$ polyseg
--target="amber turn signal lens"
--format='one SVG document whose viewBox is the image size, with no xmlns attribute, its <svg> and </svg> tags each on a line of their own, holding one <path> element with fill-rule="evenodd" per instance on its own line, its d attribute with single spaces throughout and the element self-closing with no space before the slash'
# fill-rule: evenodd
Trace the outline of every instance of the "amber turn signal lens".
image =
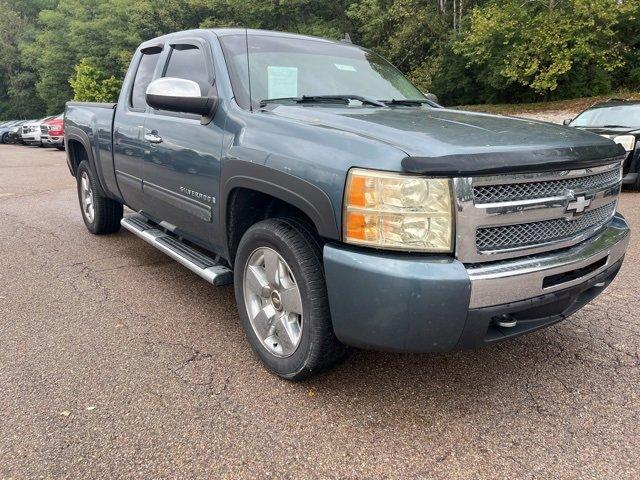
<svg viewBox="0 0 640 480">
<path fill-rule="evenodd" d="M 365 185 L 366 179 L 363 177 L 357 177 L 352 180 L 348 194 L 348 204 L 354 206 L 365 207 Z"/>
<path fill-rule="evenodd" d="M 365 232 L 365 228 L 366 224 L 364 215 L 360 213 L 348 212 L 346 222 L 346 233 L 347 237 L 360 240 L 366 240 Z"/>
</svg>

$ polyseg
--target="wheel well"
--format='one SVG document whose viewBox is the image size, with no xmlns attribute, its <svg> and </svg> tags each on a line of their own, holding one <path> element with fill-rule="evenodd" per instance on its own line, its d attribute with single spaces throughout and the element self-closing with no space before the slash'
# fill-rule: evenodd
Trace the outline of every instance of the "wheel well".
<svg viewBox="0 0 640 480">
<path fill-rule="evenodd" d="M 68 154 L 70 162 L 73 175 L 75 176 L 79 165 L 82 161 L 88 159 L 88 156 L 83 144 L 77 140 L 68 140 Z"/>
<path fill-rule="evenodd" d="M 265 219 L 282 217 L 298 219 L 308 224 L 315 235 L 320 239 L 313 221 L 303 211 L 288 203 L 270 195 L 250 189 L 236 188 L 230 193 L 226 213 L 227 244 L 230 264 L 233 265 L 238 245 L 245 232 L 254 224 Z"/>
</svg>

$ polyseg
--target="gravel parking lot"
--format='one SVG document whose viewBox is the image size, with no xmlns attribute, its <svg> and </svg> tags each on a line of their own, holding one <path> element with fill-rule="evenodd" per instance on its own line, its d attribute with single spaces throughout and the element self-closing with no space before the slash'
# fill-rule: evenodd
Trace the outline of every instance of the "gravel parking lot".
<svg viewBox="0 0 640 480">
<path fill-rule="evenodd" d="M 287 383 L 266 372 L 252 354 L 238 322 L 232 287 L 215 288 L 126 231 L 103 237 L 90 236 L 81 220 L 74 181 L 67 170 L 63 151 L 2 145 L 0 149 L 0 469 L 0 479 L 65 478 L 634 478 L 640 477 L 640 321 L 638 307 L 639 236 L 634 236 L 621 274 L 601 297 L 564 323 L 519 339 L 481 350 L 435 355 L 408 355 L 356 352 L 344 365 L 304 385 Z M 624 193 L 620 208 L 635 229 L 640 225 L 640 195 Z"/>
</svg>

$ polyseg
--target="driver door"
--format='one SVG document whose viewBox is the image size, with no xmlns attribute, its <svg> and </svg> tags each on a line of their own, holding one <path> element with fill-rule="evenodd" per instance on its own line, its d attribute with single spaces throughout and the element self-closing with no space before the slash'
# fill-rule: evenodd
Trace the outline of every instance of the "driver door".
<svg viewBox="0 0 640 480">
<path fill-rule="evenodd" d="M 145 151 L 143 169 L 143 188 L 145 199 L 144 212 L 167 228 L 174 230 L 180 235 L 204 245 L 212 244 L 214 236 L 214 216 L 220 177 L 220 159 L 224 132 L 215 119 L 204 125 L 200 115 L 164 111 L 152 109 L 147 115 L 144 126 Z M 197 82 L 203 95 L 208 95 L 215 86 L 211 48 L 207 42 L 198 38 L 187 38 L 170 42 L 167 60 L 162 76 L 187 79 Z"/>
</svg>

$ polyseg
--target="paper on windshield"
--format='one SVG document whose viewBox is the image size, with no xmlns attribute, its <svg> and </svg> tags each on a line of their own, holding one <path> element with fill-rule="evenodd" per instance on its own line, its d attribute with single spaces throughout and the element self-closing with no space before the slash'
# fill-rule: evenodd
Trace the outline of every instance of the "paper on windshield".
<svg viewBox="0 0 640 480">
<path fill-rule="evenodd" d="M 351 65 L 339 64 L 334 64 L 337 69 L 343 71 L 357 72 L 355 67 Z"/>
<path fill-rule="evenodd" d="M 281 98 L 298 97 L 298 68 L 294 67 L 268 66 L 268 98 L 273 99 Z"/>
</svg>

